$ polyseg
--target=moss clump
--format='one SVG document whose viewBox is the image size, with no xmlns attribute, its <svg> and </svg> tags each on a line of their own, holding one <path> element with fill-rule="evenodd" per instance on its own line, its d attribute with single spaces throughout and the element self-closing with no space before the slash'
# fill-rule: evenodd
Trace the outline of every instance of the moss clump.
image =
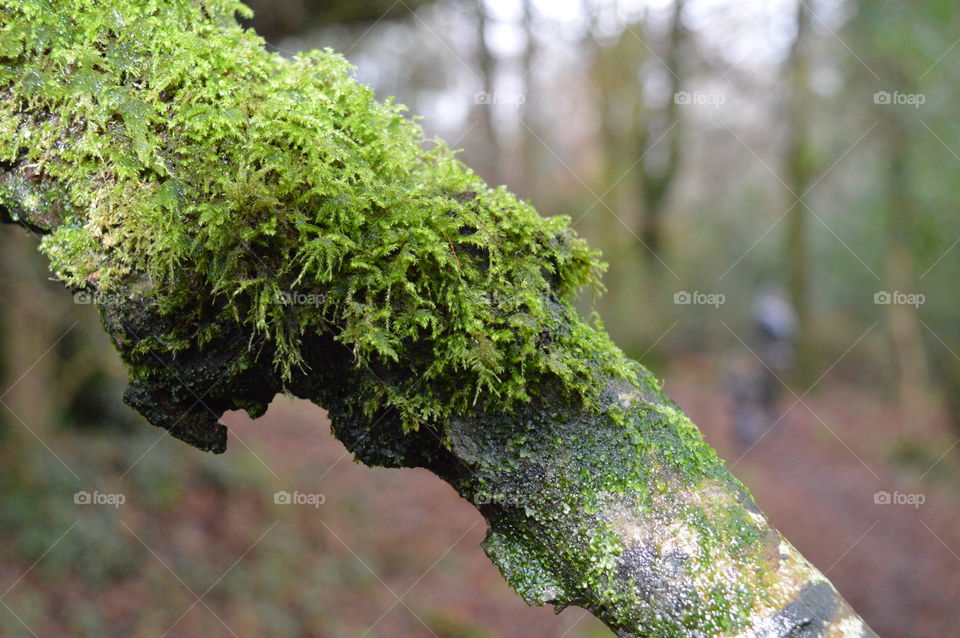
<svg viewBox="0 0 960 638">
<path fill-rule="evenodd" d="M 169 344 L 203 341 L 210 307 L 268 340 L 276 368 L 287 381 L 303 364 L 300 347 L 303 334 L 329 332 L 352 351 L 358 365 L 401 371 L 362 388 L 368 414 L 389 406 L 401 411 L 406 429 L 478 410 L 503 411 L 529 398 L 527 389 L 554 380 L 569 398 L 595 403 L 601 377 L 634 378 L 634 373 L 600 328 L 580 321 L 570 299 L 579 287 L 599 287 L 597 255 L 572 234 L 566 218 L 544 218 L 504 189 L 490 189 L 440 142 L 424 143 L 421 130 L 397 105 L 378 103 L 370 89 L 354 81 L 349 64 L 332 52 L 311 52 L 290 60 L 266 52 L 261 39 L 235 23 L 248 9 L 233 0 L 172 0 L 160 3 L 131 0 L 0 0 L 0 162 L 26 162 L 67 190 L 71 213 L 42 243 L 57 275 L 69 286 L 97 285 L 102 295 L 132 283 L 147 291 L 167 316 L 179 318 Z M 416 378 L 416 386 L 400 383 L 392 378 Z"/>
</svg>

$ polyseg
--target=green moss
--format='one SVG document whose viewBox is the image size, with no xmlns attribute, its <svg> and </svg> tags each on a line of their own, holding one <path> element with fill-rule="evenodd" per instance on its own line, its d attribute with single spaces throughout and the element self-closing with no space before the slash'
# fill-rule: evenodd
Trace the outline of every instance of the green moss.
<svg viewBox="0 0 960 638">
<path fill-rule="evenodd" d="M 375 101 L 372 91 L 354 81 L 348 63 L 331 52 L 314 52 L 289 60 L 265 52 L 262 40 L 234 23 L 243 6 L 231 0 L 65 0 L 0 0 L 0 167 L 18 166 L 0 180 L 0 210 L 52 231 L 42 243 L 57 275 L 70 286 L 99 288 L 105 325 L 124 355 L 133 381 L 126 399 L 150 419 L 203 449 L 222 450 L 227 434 L 216 418 L 227 408 L 261 411 L 281 386 L 329 407 L 335 432 L 359 458 L 371 464 L 431 467 L 480 506 L 491 525 L 485 548 L 513 587 L 532 603 L 585 606 L 625 635 L 698 636 L 741 633 L 751 613 L 770 601 L 770 561 L 778 559 L 779 539 L 755 511 L 749 497 L 647 369 L 624 358 L 599 323 L 582 321 L 571 302 L 578 289 L 598 287 L 602 265 L 562 218 L 546 219 L 503 189 L 490 189 L 439 142 L 427 143 L 400 107 Z M 204 409 L 172 418 L 197 400 L 204 391 Z M 304 360 L 327 363 L 323 370 L 303 371 Z M 329 345 L 331 335 L 351 352 Z"/>
<path fill-rule="evenodd" d="M 378 103 L 371 89 L 356 82 L 350 66 L 335 53 L 314 51 L 289 60 L 267 52 L 260 37 L 237 26 L 234 17 L 246 9 L 232 0 L 173 0 L 162 3 L 121 0 L 0 0 L 0 162 L 26 161 L 66 189 L 79 221 L 57 227 L 42 245 L 57 275 L 70 286 L 98 285 L 102 295 L 134 282 L 156 299 L 165 314 L 178 317 L 179 332 L 166 339 L 173 344 L 199 340 L 207 318 L 196 293 L 219 300 L 220 318 L 235 320 L 269 341 L 284 379 L 304 365 L 299 345 L 303 334 L 332 331 L 362 365 L 392 364 L 413 372 L 417 388 L 382 381 L 363 389 L 369 414 L 389 405 L 401 411 L 406 428 L 477 410 L 507 410 L 529 398 L 529 388 L 547 381 L 557 382 L 569 398 L 594 404 L 602 376 L 635 376 L 601 328 L 579 320 L 570 300 L 578 289 L 598 286 L 602 265 L 562 218 L 544 218 L 504 189 L 490 189 L 439 141 L 425 142 L 420 128 L 397 105 Z M 282 303 L 307 298 L 311 303 Z"/>
<path fill-rule="evenodd" d="M 776 568 L 767 561 L 771 530 L 755 509 L 743 486 L 733 478 L 693 425 L 663 394 L 658 382 L 638 371 L 639 384 L 611 381 L 604 390 L 601 412 L 540 413 L 535 406 L 514 416 L 487 416 L 474 423 L 457 420 L 452 426 L 453 453 L 471 468 L 472 479 L 459 487 L 467 499 L 483 493 L 480 504 L 492 527 L 484 548 L 510 584 L 531 604 L 577 605 L 586 607 L 611 626 L 639 636 L 735 635 L 748 625 L 754 612 L 768 605 Z"/>
</svg>

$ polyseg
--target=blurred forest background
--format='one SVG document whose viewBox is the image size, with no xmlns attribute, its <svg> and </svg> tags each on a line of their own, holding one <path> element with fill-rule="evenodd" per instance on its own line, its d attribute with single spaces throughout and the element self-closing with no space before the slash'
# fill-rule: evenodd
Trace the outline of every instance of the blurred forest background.
<svg viewBox="0 0 960 638">
<path fill-rule="evenodd" d="M 546 215 L 565 214 L 610 264 L 604 296 L 582 302 L 599 310 L 616 342 L 656 372 L 788 538 L 828 576 L 884 638 L 938 638 L 955 635 L 960 585 L 960 440 L 960 219 L 956 195 L 960 174 L 960 5 L 949 0 L 491 0 L 255 1 L 252 26 L 283 56 L 307 48 L 332 47 L 356 65 L 358 78 L 421 114 L 425 132 L 445 138 L 479 174 L 528 198 Z M 612 634 L 581 610 L 529 609 L 510 591 L 478 547 L 485 527 L 477 512 L 426 472 L 362 469 L 331 439 L 322 410 L 280 398 L 259 422 L 231 413 L 231 450 L 223 457 L 208 456 L 171 439 L 121 405 L 125 376 L 87 298 L 71 296 L 49 277 L 32 238 L 20 229 L 1 228 L 0 250 L 0 636 L 233 636 L 497 638 L 595 638 Z M 77 492 L 124 497 L 119 507 L 75 504 Z M 321 496 L 310 506 L 275 503 L 277 491 Z"/>
</svg>

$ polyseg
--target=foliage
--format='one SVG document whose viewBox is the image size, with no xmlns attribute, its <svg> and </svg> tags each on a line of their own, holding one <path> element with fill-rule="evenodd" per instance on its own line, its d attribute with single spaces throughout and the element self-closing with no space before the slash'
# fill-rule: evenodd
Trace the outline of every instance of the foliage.
<svg viewBox="0 0 960 638">
<path fill-rule="evenodd" d="M 236 25 L 234 16 L 248 11 L 234 0 L 151 2 L 112 0 L 109 11 L 93 0 L 0 2 L 0 162 L 24 161 L 66 189 L 73 210 L 41 246 L 59 277 L 71 287 L 97 286 L 101 295 L 135 283 L 181 326 L 169 338 L 170 349 L 211 338 L 208 297 L 216 300 L 217 319 L 230 318 L 266 337 L 285 380 L 301 365 L 300 342 L 304 334 L 333 331 L 361 366 L 388 363 L 414 371 L 421 386 L 414 392 L 385 383 L 366 389 L 369 413 L 388 405 L 399 409 L 407 428 L 476 409 L 503 410 L 529 398 L 527 388 L 553 379 L 568 397 L 594 402 L 601 375 L 634 376 L 601 328 L 580 322 L 570 298 L 580 286 L 597 287 L 602 265 L 562 218 L 540 218 L 531 206 L 502 189 L 490 189 L 438 141 L 425 146 L 420 128 L 404 116 L 402 107 L 377 102 L 371 89 L 354 81 L 349 64 L 332 52 L 311 52 L 290 60 L 265 52 L 262 39 Z"/>
</svg>

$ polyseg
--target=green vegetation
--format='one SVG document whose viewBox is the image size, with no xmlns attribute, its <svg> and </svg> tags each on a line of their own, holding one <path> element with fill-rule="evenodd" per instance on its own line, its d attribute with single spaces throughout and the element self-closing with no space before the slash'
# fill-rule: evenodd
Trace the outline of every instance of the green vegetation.
<svg viewBox="0 0 960 638">
<path fill-rule="evenodd" d="M 259 413 L 282 378 L 288 390 L 328 408 L 336 434 L 358 458 L 372 464 L 428 467 L 471 499 L 487 493 L 506 500 L 483 512 L 491 524 L 486 549 L 512 586 L 532 603 L 583 606 L 622 633 L 673 636 L 732 634 L 787 606 L 794 592 L 816 575 L 808 568 L 782 576 L 778 537 L 686 416 L 664 395 L 657 379 L 614 346 L 599 321 L 585 323 L 572 304 L 580 288 L 599 289 L 602 264 L 561 218 L 546 219 L 504 189 L 490 189 L 440 142 L 425 143 L 421 130 L 397 105 L 377 103 L 372 90 L 355 82 L 348 64 L 332 52 L 313 52 L 288 60 L 266 52 L 261 39 L 235 24 L 244 7 L 233 1 L 180 0 L 163 5 L 115 0 L 108 11 L 91 0 L 0 2 L 0 163 L 15 168 L 0 185 L 0 203 L 14 216 L 48 232 L 41 246 L 62 282 L 108 296 L 101 307 L 105 327 L 126 360 L 133 383 L 124 398 L 150 419 L 205 449 L 223 450 L 227 433 L 216 421 L 229 406 Z M 346 358 L 316 345 L 330 334 L 353 353 Z"/>
<path fill-rule="evenodd" d="M 390 362 L 415 371 L 422 382 L 416 394 L 383 382 L 364 389 L 368 414 L 389 405 L 401 411 L 406 429 L 476 410 L 506 410 L 529 398 L 528 388 L 549 379 L 558 381 L 568 397 L 594 403 L 601 376 L 631 376 L 623 357 L 602 331 L 579 320 L 570 299 L 579 287 L 597 287 L 602 265 L 562 218 L 546 219 L 503 189 L 490 189 L 438 141 L 426 150 L 420 128 L 404 116 L 402 107 L 376 102 L 372 90 L 354 81 L 349 64 L 332 52 L 311 52 L 290 61 L 265 51 L 260 37 L 235 25 L 234 15 L 248 11 L 238 1 L 172 2 L 160 9 L 150 3 L 118 1 L 106 12 L 91 0 L 0 2 L 0 162 L 26 161 L 67 190 L 71 209 L 42 244 L 56 274 L 70 287 L 96 286 L 104 295 L 134 284 L 180 325 L 164 344 L 173 351 L 216 337 L 209 316 L 210 299 L 197 299 L 196 291 L 210 292 L 219 318 L 235 320 L 267 338 L 284 379 L 304 364 L 299 347 L 302 334 L 334 330 L 360 365 Z M 306 295 L 316 303 L 282 303 Z M 18 187 L 11 179 L 0 187 L 2 193 Z"/>
<path fill-rule="evenodd" d="M 751 614 L 764 607 L 775 608 L 777 565 L 767 559 L 778 554 L 779 537 L 757 511 L 745 487 L 730 474 L 687 417 L 661 394 L 658 385 L 649 379 L 642 389 L 610 386 L 604 396 L 605 410 L 602 415 L 539 415 L 534 411 L 523 411 L 518 419 L 491 417 L 476 424 L 453 424 L 453 452 L 476 469 L 467 497 L 481 504 L 500 505 L 487 512 L 491 529 L 484 548 L 511 586 L 530 604 L 587 607 L 612 627 L 633 631 L 644 626 L 652 635 L 735 634 L 749 625 Z"/>
</svg>

